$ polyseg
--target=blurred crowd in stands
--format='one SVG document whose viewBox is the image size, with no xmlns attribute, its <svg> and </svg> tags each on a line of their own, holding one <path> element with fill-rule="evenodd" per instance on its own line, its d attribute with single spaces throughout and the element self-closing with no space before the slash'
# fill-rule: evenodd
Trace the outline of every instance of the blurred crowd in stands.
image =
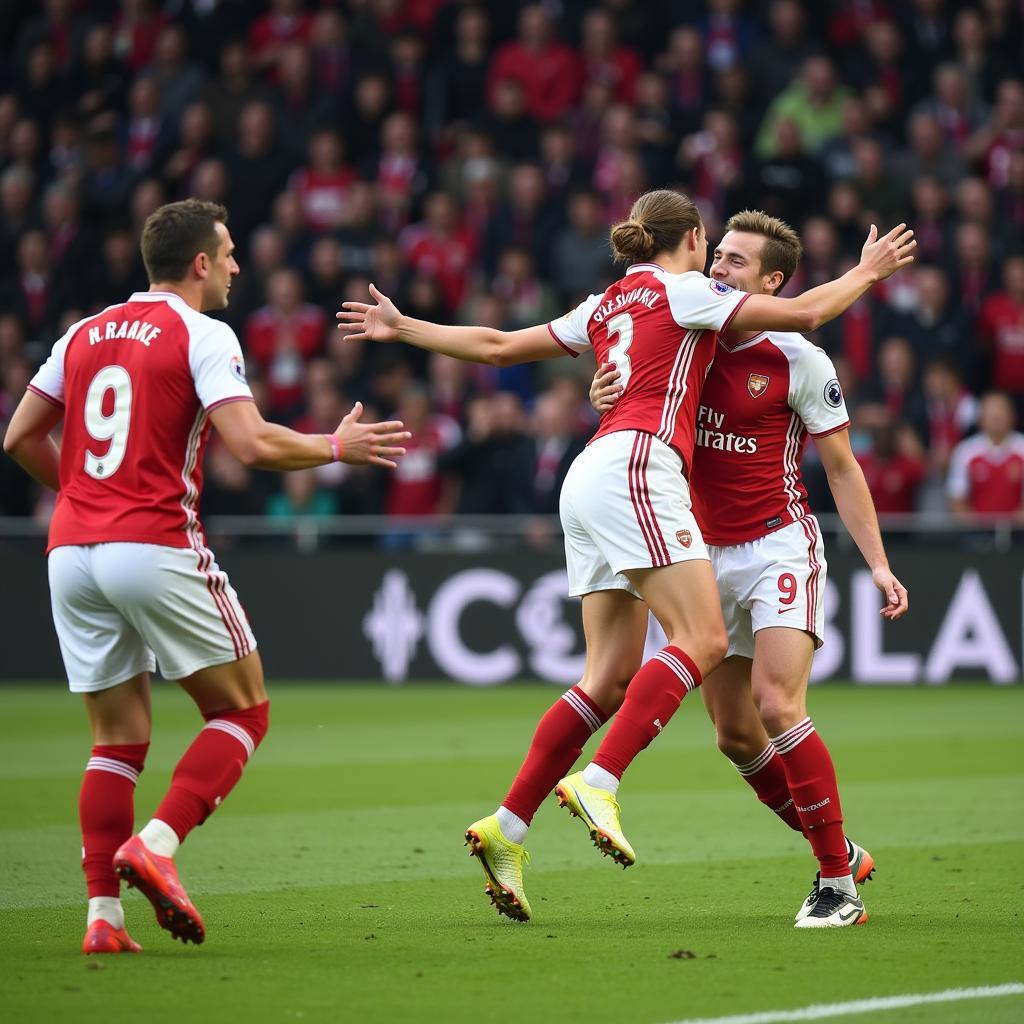
<svg viewBox="0 0 1024 1024">
<path fill-rule="evenodd" d="M 246 470 L 215 442 L 208 453 L 205 513 L 301 514 L 553 513 L 563 473 L 594 427 L 586 395 L 594 364 L 586 358 L 504 369 L 462 364 L 400 346 L 370 346 L 343 340 L 332 317 L 343 298 L 364 298 L 371 279 L 408 313 L 430 319 L 517 328 L 550 320 L 614 279 L 606 231 L 644 188 L 676 184 L 697 199 L 713 244 L 728 214 L 749 206 L 783 217 L 801 232 L 807 253 L 789 293 L 823 282 L 855 263 L 869 224 L 911 223 L 919 239 L 918 262 L 814 337 L 835 361 L 852 411 L 852 438 L 881 512 L 992 513 L 1024 520 L 1024 438 L 1014 426 L 1024 406 L 1024 8 L 1020 0 L 549 0 L 540 3 L 415 0 L 11 0 L 0 11 L 5 54 L 0 66 L 0 426 L 9 415 L 31 374 L 69 323 L 147 286 L 137 244 L 144 218 L 163 202 L 193 196 L 226 203 L 242 269 L 224 317 L 241 337 L 251 382 L 266 416 L 305 430 L 331 430 L 357 398 L 372 416 L 400 416 L 414 433 L 412 448 L 394 475 L 332 466 L 279 479 Z M 8 460 L 0 460 L 0 515 L 46 515 L 46 500 Z M 810 447 L 805 466 L 816 507 L 829 511 L 828 493 Z"/>
</svg>

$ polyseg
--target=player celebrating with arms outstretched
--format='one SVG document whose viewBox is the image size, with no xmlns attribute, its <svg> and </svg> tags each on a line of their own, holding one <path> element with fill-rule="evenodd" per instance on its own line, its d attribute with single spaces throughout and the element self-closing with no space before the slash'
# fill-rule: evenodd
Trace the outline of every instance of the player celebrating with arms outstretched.
<svg viewBox="0 0 1024 1024">
<path fill-rule="evenodd" d="M 189 199 L 163 206 L 146 219 L 141 244 L 151 288 L 73 325 L 56 344 L 11 419 L 3 446 L 35 479 L 58 492 L 48 543 L 48 568 L 55 625 L 71 690 L 84 696 L 94 743 L 79 796 L 83 857 L 89 900 L 84 953 L 140 951 L 125 929 L 118 876 L 142 891 L 154 906 L 159 924 L 183 941 L 203 942 L 203 921 L 181 885 L 172 859 L 179 843 L 226 798 L 268 729 L 269 707 L 257 644 L 235 592 L 209 549 L 197 513 L 202 485 L 202 451 L 212 422 L 233 454 L 251 467 L 280 470 L 308 468 L 336 461 L 393 467 L 407 435 L 401 423 L 361 424 L 358 404 L 332 435 L 304 435 L 263 420 L 251 398 L 238 339 L 228 326 L 203 314 L 226 306 L 233 277 L 239 272 L 223 207 Z M 158 663 L 164 677 L 177 680 L 195 702 L 207 723 L 174 769 L 171 787 L 147 825 L 132 838 L 134 789 L 151 739 L 150 674 Z M 60 448 L 48 436 L 63 419 Z"/>
<path fill-rule="evenodd" d="M 810 330 L 840 314 L 877 282 L 912 260 L 913 237 L 903 224 L 879 240 L 873 229 L 859 265 L 843 277 L 792 299 L 744 294 L 703 275 L 708 242 L 697 209 L 685 195 L 657 189 L 637 199 L 627 220 L 611 229 L 615 257 L 629 265 L 624 277 L 556 322 L 511 332 L 475 327 L 446 327 L 404 317 L 388 298 L 371 286 L 375 304 L 345 302 L 338 318 L 355 339 L 404 342 L 462 359 L 505 365 L 594 350 L 599 365 L 611 359 L 627 377 L 625 392 L 566 476 L 560 503 L 571 595 L 581 595 L 587 657 L 584 677 L 542 718 L 527 758 L 498 812 L 471 825 L 465 834 L 486 875 L 488 892 L 501 914 L 527 921 L 531 912 L 522 886 L 523 840 L 534 811 L 578 756 L 586 738 L 622 705 L 588 770 L 562 782 L 559 797 L 583 819 L 596 845 L 625 866 L 636 859 L 621 830 L 615 792 L 625 768 L 666 726 L 682 700 L 725 655 L 727 641 L 707 552 L 692 511 L 685 474 L 691 463 L 700 391 L 715 352 L 716 334 L 731 325 L 737 330 Z M 665 631 L 668 645 L 641 667 L 649 606 Z"/>
<path fill-rule="evenodd" d="M 729 331 L 720 336 L 717 356 L 703 388 L 692 468 L 694 508 L 709 549 L 730 642 L 725 661 L 704 679 L 702 695 L 717 732 L 718 745 L 765 804 L 790 827 L 806 835 L 820 864 L 819 876 L 796 917 L 800 928 L 846 926 L 868 920 L 855 886 L 874 869 L 871 855 L 844 837 L 836 773 L 828 751 L 807 714 L 806 698 L 813 653 L 823 640 L 826 563 L 819 528 L 810 508 L 798 465 L 808 434 L 813 437 L 841 517 L 858 545 L 885 600 L 882 615 L 894 621 L 907 611 L 907 592 L 891 572 L 868 487 L 849 443 L 847 408 L 830 358 L 798 333 Z M 752 294 L 777 294 L 795 271 L 803 248 L 795 232 L 786 224 L 761 212 L 745 211 L 730 218 L 713 258 L 711 278 Z M 608 415 L 623 392 L 620 370 L 610 363 L 600 368 L 590 392 L 596 409 Z"/>
</svg>

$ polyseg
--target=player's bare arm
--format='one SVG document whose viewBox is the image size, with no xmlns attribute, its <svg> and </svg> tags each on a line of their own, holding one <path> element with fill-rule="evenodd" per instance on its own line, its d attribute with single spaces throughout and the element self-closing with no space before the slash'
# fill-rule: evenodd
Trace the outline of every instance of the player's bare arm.
<svg viewBox="0 0 1024 1024">
<path fill-rule="evenodd" d="M 816 439 L 816 447 L 826 472 L 829 485 L 842 521 L 853 538 L 872 573 L 872 579 L 886 601 L 880 613 L 889 620 L 899 619 L 908 609 L 908 595 L 906 589 L 890 570 L 871 494 L 861 469 L 853 453 L 847 430 L 842 430 Z"/>
<path fill-rule="evenodd" d="M 916 243 L 911 230 L 902 222 L 882 237 L 878 237 L 877 227 L 872 225 L 857 265 L 841 277 L 789 299 L 753 293 L 737 311 L 730 324 L 732 331 L 778 330 L 805 333 L 813 331 L 843 313 L 875 284 L 913 262 Z"/>
<path fill-rule="evenodd" d="M 545 324 L 512 332 L 474 326 L 444 326 L 403 316 L 390 298 L 371 284 L 370 289 L 374 304 L 346 300 L 336 315 L 339 330 L 345 331 L 350 339 L 383 342 L 401 341 L 419 348 L 447 355 L 461 360 L 485 363 L 499 367 L 563 356 L 567 351 L 555 341 Z"/>
<path fill-rule="evenodd" d="M 3 439 L 3 450 L 16 461 L 39 483 L 55 491 L 59 490 L 59 448 L 50 435 L 52 431 L 63 418 L 63 408 L 28 390 L 15 410 Z"/>
<path fill-rule="evenodd" d="M 402 443 L 411 437 L 400 420 L 375 423 L 359 423 L 363 410 L 362 403 L 357 402 L 335 431 L 333 436 L 304 434 L 265 420 L 252 401 L 234 401 L 212 410 L 211 420 L 232 454 L 248 467 L 275 470 L 298 470 L 340 461 L 355 465 L 372 464 L 390 468 L 396 468 L 395 460 L 406 453 Z"/>
</svg>

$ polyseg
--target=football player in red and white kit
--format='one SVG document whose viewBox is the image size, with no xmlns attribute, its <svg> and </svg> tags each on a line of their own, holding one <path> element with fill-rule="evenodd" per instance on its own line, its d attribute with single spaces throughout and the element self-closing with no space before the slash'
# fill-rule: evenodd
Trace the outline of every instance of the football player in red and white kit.
<svg viewBox="0 0 1024 1024">
<path fill-rule="evenodd" d="M 845 926 L 868 920 L 855 885 L 869 876 L 875 866 L 869 853 L 845 838 L 835 771 L 829 753 L 807 714 L 806 696 L 813 653 L 823 640 L 826 565 L 819 527 L 809 508 L 799 466 L 807 435 L 813 436 L 842 519 L 860 549 L 885 600 L 882 615 L 893 621 L 907 610 L 907 593 L 889 568 L 870 492 L 849 443 L 847 410 L 831 359 L 798 333 L 729 331 L 720 335 L 716 356 L 702 391 L 691 476 L 695 512 L 708 546 L 730 641 L 725 661 L 705 678 L 702 693 L 721 748 L 764 803 L 790 827 L 806 835 L 820 863 L 819 875 L 796 917 L 800 928 Z M 800 240 L 790 226 L 761 212 L 745 211 L 732 217 L 714 254 L 711 277 L 746 293 L 776 294 L 796 270 L 801 252 Z M 622 388 L 619 369 L 611 362 L 599 369 L 591 394 L 597 411 L 610 416 Z"/>
<path fill-rule="evenodd" d="M 256 641 L 234 590 L 207 546 L 197 513 L 202 485 L 202 451 L 212 423 L 234 455 L 250 466 L 280 470 L 300 469 L 337 461 L 393 467 L 407 436 L 400 423 L 360 424 L 358 404 L 331 435 L 304 435 L 264 421 L 251 398 L 238 339 L 230 329 L 202 312 L 225 307 L 237 265 L 223 207 L 187 199 L 158 208 L 145 223 L 141 246 L 151 289 L 74 324 L 56 344 L 12 417 L 3 446 L 36 480 L 58 491 L 48 542 L 48 567 L 55 626 L 71 690 L 83 695 L 94 743 L 80 793 L 83 863 L 89 898 L 85 953 L 137 952 L 140 948 L 127 934 L 119 895 L 121 878 L 148 896 L 161 926 L 183 941 L 203 942 L 205 926 L 178 879 L 172 857 L 181 841 L 224 800 L 267 731 L 269 706 Z M 151 739 L 150 674 L 158 665 L 164 677 L 178 681 L 195 702 L 207 723 L 175 768 L 170 788 L 149 823 L 134 837 L 133 793 Z M 59 446 L 48 435 L 63 421 Z"/>
<path fill-rule="evenodd" d="M 838 315 L 876 282 L 912 260 L 913 239 L 903 224 L 880 240 L 872 230 L 858 268 L 795 299 L 745 294 L 703 275 L 708 241 L 694 203 L 678 192 L 657 189 L 638 198 L 627 220 L 613 227 L 610 240 L 617 258 L 629 265 L 624 277 L 555 322 L 513 332 L 476 327 L 445 327 L 404 317 L 388 298 L 370 286 L 375 303 L 346 302 L 337 318 L 355 339 L 404 342 L 458 358 L 507 365 L 593 350 L 600 364 L 612 358 L 628 378 L 622 398 L 569 470 L 559 501 L 571 594 L 581 596 L 587 655 L 584 677 L 541 720 L 527 759 L 498 812 L 470 825 L 465 838 L 484 869 L 488 892 L 501 914 L 527 921 L 531 912 L 522 887 L 523 839 L 534 811 L 556 783 L 560 802 L 582 819 L 597 847 L 626 867 L 636 858 L 621 829 L 615 792 L 628 763 L 665 727 L 683 698 L 724 657 L 727 641 L 706 548 L 692 511 L 685 474 L 691 463 L 700 390 L 714 354 L 717 332 L 727 329 L 807 330 Z M 559 782 L 591 733 L 621 704 L 621 708 L 588 769 Z M 647 604 L 666 632 L 668 645 L 642 667 Z"/>
</svg>

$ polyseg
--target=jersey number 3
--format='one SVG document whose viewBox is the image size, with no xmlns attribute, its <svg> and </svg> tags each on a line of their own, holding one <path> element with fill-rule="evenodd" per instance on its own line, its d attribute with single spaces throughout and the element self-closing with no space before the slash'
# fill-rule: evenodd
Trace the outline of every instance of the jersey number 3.
<svg viewBox="0 0 1024 1024">
<path fill-rule="evenodd" d="M 614 336 L 618 335 L 617 341 L 613 344 L 608 353 L 608 360 L 614 363 L 619 373 L 618 383 L 625 391 L 631 375 L 631 363 L 628 351 L 633 341 L 634 328 L 632 316 L 628 313 L 619 313 L 607 321 L 606 328 L 609 340 Z"/>
<path fill-rule="evenodd" d="M 127 371 L 119 365 L 109 365 L 98 372 L 90 384 L 85 398 L 84 421 L 89 434 L 95 441 L 110 441 L 106 454 L 98 456 L 87 448 L 85 455 L 84 470 L 95 479 L 106 479 L 113 475 L 122 463 L 126 451 L 130 424 L 132 399 L 132 383 Z M 108 392 L 113 394 L 112 408 L 109 414 L 104 414 L 103 408 Z"/>
</svg>

